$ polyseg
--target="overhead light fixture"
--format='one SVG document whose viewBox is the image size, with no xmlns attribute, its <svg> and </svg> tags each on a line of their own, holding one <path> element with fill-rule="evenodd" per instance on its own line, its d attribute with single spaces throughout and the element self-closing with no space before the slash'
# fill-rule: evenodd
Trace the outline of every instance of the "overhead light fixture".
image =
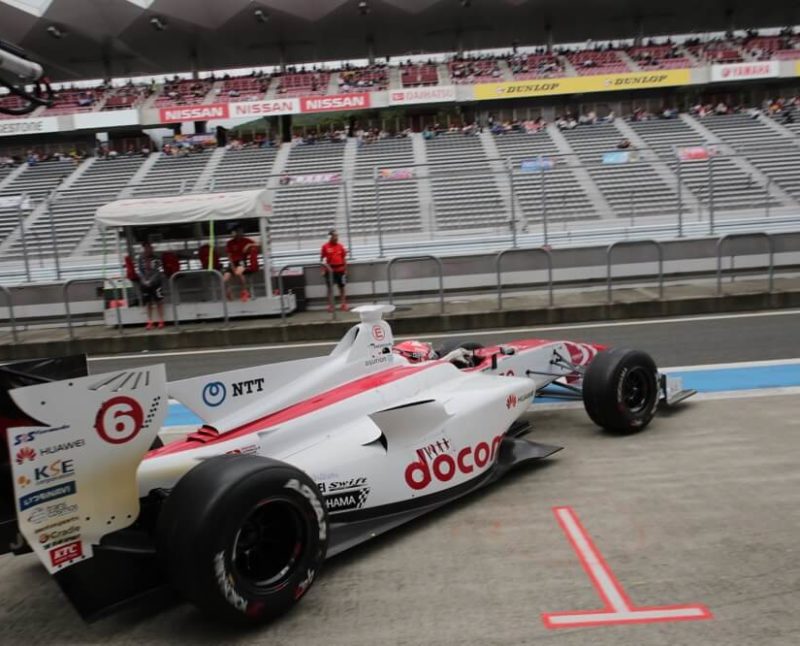
<svg viewBox="0 0 800 646">
<path fill-rule="evenodd" d="M 370 11 L 369 3 L 365 0 L 360 0 L 358 3 L 358 9 L 360 14 L 363 15 L 367 15 Z"/>
<path fill-rule="evenodd" d="M 67 35 L 67 31 L 61 27 L 55 25 L 51 25 L 47 27 L 46 31 L 54 38 L 60 39 Z"/>
<path fill-rule="evenodd" d="M 253 15 L 256 21 L 263 23 L 267 23 L 270 18 L 269 14 L 262 9 L 258 8 L 253 11 Z"/>
<path fill-rule="evenodd" d="M 164 31 L 167 27 L 167 23 L 165 19 L 158 16 L 151 17 L 149 22 L 153 28 L 159 31 Z"/>
</svg>

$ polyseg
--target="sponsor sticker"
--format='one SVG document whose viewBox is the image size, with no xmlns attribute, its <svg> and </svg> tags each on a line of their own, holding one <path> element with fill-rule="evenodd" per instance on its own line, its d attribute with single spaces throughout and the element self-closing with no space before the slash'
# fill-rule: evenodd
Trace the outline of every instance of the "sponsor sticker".
<svg viewBox="0 0 800 646">
<path fill-rule="evenodd" d="M 105 441 L 112 444 L 123 444 L 135 438 L 144 425 L 144 413 L 138 401 L 128 396 L 121 395 L 112 398 L 103 403 L 96 416 L 95 423 L 95 429 L 100 437 Z"/>
<path fill-rule="evenodd" d="M 383 341 L 385 338 L 385 331 L 381 325 L 375 324 L 372 328 L 372 334 L 373 338 L 377 341 Z"/>
<path fill-rule="evenodd" d="M 431 461 L 424 449 L 417 449 L 416 454 L 417 459 L 408 464 L 404 472 L 406 484 L 412 489 L 418 491 L 425 489 L 435 480 L 442 482 L 448 482 L 458 473 L 466 475 L 473 473 L 476 469 L 481 470 L 493 461 L 496 456 L 498 447 L 503 437 L 499 434 L 490 441 L 483 441 L 473 446 L 465 446 L 453 455 L 449 453 L 440 453 Z"/>
<path fill-rule="evenodd" d="M 83 555 L 81 542 L 78 540 L 54 548 L 49 551 L 50 558 L 52 567 L 56 567 L 82 557 Z"/>
<path fill-rule="evenodd" d="M 21 465 L 28 461 L 32 461 L 36 459 L 37 453 L 33 448 L 29 447 L 23 447 L 16 453 L 15 460 L 17 465 Z"/>
<path fill-rule="evenodd" d="M 232 396 L 235 397 L 263 392 L 263 389 L 265 378 L 261 377 L 232 384 Z"/>
<path fill-rule="evenodd" d="M 32 507 L 60 498 L 76 493 L 76 483 L 73 481 L 68 482 L 53 486 L 22 496 L 19 500 L 19 507 L 20 511 L 24 511 Z"/>
<path fill-rule="evenodd" d="M 205 404 L 210 407 L 215 407 L 220 405 L 225 401 L 227 394 L 227 390 L 225 384 L 218 381 L 207 383 L 203 388 L 202 393 L 202 399 Z"/>
<path fill-rule="evenodd" d="M 370 492 L 370 487 L 362 487 L 347 491 L 343 491 L 338 493 L 330 494 L 324 496 L 326 506 L 329 512 L 347 511 L 362 508 L 365 504 Z"/>
<path fill-rule="evenodd" d="M 35 441 L 41 436 L 47 434 L 63 430 L 67 430 L 71 427 L 68 425 L 61 425 L 63 426 L 52 427 L 29 431 L 15 435 L 14 442 L 14 446 L 18 446 L 22 444 Z"/>
<path fill-rule="evenodd" d="M 315 97 L 305 97 L 301 98 L 301 111 L 305 113 L 316 112 L 365 109 L 371 107 L 371 92 L 361 92 L 359 93 L 353 93 Z"/>
<path fill-rule="evenodd" d="M 205 105 L 161 108 L 159 112 L 160 121 L 163 123 L 169 123 L 191 121 L 214 119 L 227 119 L 229 115 L 228 104 L 209 104 Z"/>
<path fill-rule="evenodd" d="M 78 509 L 78 504 L 68 504 L 65 502 L 61 502 L 47 505 L 38 506 L 31 510 L 26 520 L 33 525 L 37 525 L 47 520 L 55 518 L 59 518 L 63 516 L 76 513 Z"/>
</svg>

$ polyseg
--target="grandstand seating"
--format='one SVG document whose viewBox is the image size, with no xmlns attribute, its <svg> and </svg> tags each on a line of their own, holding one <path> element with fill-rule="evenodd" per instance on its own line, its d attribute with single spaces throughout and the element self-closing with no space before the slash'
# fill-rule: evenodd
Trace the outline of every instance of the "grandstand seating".
<svg viewBox="0 0 800 646">
<path fill-rule="evenodd" d="M 298 230 L 301 237 L 324 238 L 328 230 L 334 226 L 341 189 L 340 183 L 318 183 L 312 184 L 293 185 L 280 188 L 276 193 L 273 208 L 274 216 L 271 222 L 272 237 L 276 239 L 285 238 L 293 239 L 298 237 Z M 345 143 L 335 143 L 321 142 L 310 145 L 294 145 L 291 150 L 284 171 L 288 175 L 300 175 L 326 173 L 342 173 Z"/>
<path fill-rule="evenodd" d="M 51 207 L 58 230 L 59 252 L 66 255 L 78 245 L 94 224 L 94 214 L 98 207 L 117 198 L 120 192 L 143 162 L 144 158 L 137 156 L 111 159 L 96 159 L 74 183 L 67 188 L 59 189 Z M 34 232 L 36 239 L 48 239 L 50 232 L 49 218 L 44 217 L 34 222 L 30 230 Z M 18 241 L 11 251 L 20 252 L 21 247 Z M 100 252 L 102 248 L 98 244 L 94 250 Z"/>
<path fill-rule="evenodd" d="M 642 160 L 619 164 L 602 164 L 603 154 L 618 151 L 617 146 L 624 137 L 620 131 L 612 124 L 598 124 L 564 132 L 567 140 L 582 162 L 588 165 L 588 171 L 612 208 L 618 216 L 627 216 L 654 215 L 675 212 L 677 203 L 677 193 L 655 171 L 651 163 Z M 635 150 L 627 149 L 631 154 L 635 154 Z"/>
<path fill-rule="evenodd" d="M 438 77 L 437 66 L 434 64 L 413 64 L 401 66 L 401 82 L 403 87 L 429 86 L 438 84 Z"/>
<path fill-rule="evenodd" d="M 502 158 L 510 160 L 515 171 L 514 190 L 522 210 L 522 215 L 531 223 L 540 221 L 546 203 L 548 221 L 570 220 L 598 216 L 591 200 L 579 182 L 574 170 L 567 165 L 567 160 L 558 150 L 546 129 L 534 134 L 512 132 L 497 136 L 494 141 Z M 540 156 L 553 161 L 556 166 L 545 171 L 544 200 L 542 198 L 542 178 L 539 172 L 531 173 L 519 173 L 522 160 L 529 160 Z"/>
<path fill-rule="evenodd" d="M 375 167 L 392 169 L 407 168 L 415 163 L 411 138 L 378 139 L 373 143 L 361 145 L 357 153 L 355 172 L 355 182 L 351 192 L 350 210 L 351 222 L 351 232 L 356 233 L 373 233 L 377 227 L 375 184 L 373 180 Z M 419 231 L 421 227 L 420 204 L 418 185 L 417 180 L 381 180 L 379 191 L 381 220 L 381 228 L 387 232 L 400 232 Z"/>
<path fill-rule="evenodd" d="M 150 197 L 160 195 L 168 195 L 191 191 L 210 158 L 212 153 L 207 151 L 181 156 L 170 156 L 161 154 L 140 183 L 133 188 L 133 197 Z"/>
<path fill-rule="evenodd" d="M 510 217 L 502 196 L 492 167 L 487 159 L 479 136 L 456 133 L 444 133 L 426 141 L 427 157 L 430 168 L 432 191 L 435 209 L 436 229 L 450 229 L 479 228 L 504 226 Z"/>
<path fill-rule="evenodd" d="M 531 54 L 526 56 L 517 56 L 511 59 L 509 63 L 515 80 L 531 80 L 541 78 L 547 78 L 565 75 L 566 73 L 562 61 L 556 56 L 552 54 Z"/>
<path fill-rule="evenodd" d="M 387 67 L 375 65 L 367 68 L 356 68 L 343 70 L 339 72 L 338 87 L 341 91 L 362 90 L 383 90 L 387 88 L 389 84 Z"/>
<path fill-rule="evenodd" d="M 694 63 L 692 59 L 681 54 L 679 50 L 676 46 L 668 45 L 633 47 L 627 50 L 628 55 L 634 60 L 640 69 L 645 70 L 655 70 L 678 69 L 693 67 Z"/>
<path fill-rule="evenodd" d="M 580 76 L 601 74 L 622 73 L 631 71 L 626 62 L 620 58 L 617 51 L 613 50 L 608 50 L 596 51 L 588 50 L 567 54 L 567 58 Z"/>
<path fill-rule="evenodd" d="M 269 76 L 247 76 L 243 77 L 226 78 L 222 80 L 214 100 L 218 102 L 255 101 L 264 98 L 270 82 Z"/>
<path fill-rule="evenodd" d="M 747 157 L 748 161 L 796 198 L 800 198 L 800 175 L 797 171 L 800 166 L 800 147 L 765 124 L 752 118 L 746 114 L 733 114 L 703 119 L 703 124 L 724 142 L 730 144 Z"/>
<path fill-rule="evenodd" d="M 314 72 L 289 73 L 277 76 L 273 82 L 275 86 L 277 95 L 284 96 L 319 95 L 327 93 L 330 76 L 330 72 Z"/>
<path fill-rule="evenodd" d="M 449 62 L 448 67 L 451 77 L 451 81 L 457 84 L 471 84 L 492 82 L 502 80 L 498 60 L 493 58 L 488 59 L 462 60 L 454 60 Z"/>
<path fill-rule="evenodd" d="M 168 82 L 164 84 L 161 94 L 156 100 L 152 107 L 158 108 L 167 107 L 174 105 L 190 105 L 203 103 L 212 85 L 210 81 L 205 80 L 183 79 L 178 81 Z"/>
<path fill-rule="evenodd" d="M 53 105 L 46 109 L 44 115 L 47 116 L 53 116 L 61 114 L 88 112 L 95 110 L 97 105 L 102 101 L 105 93 L 105 89 L 95 88 L 90 88 L 86 89 L 73 89 L 56 91 Z"/>
<path fill-rule="evenodd" d="M 203 190 L 212 191 L 227 191 L 250 190 L 266 187 L 268 179 L 274 165 L 277 149 L 252 147 L 241 149 L 227 149 L 212 176 L 203 186 Z"/>
<path fill-rule="evenodd" d="M 16 96 L 0 95 L 0 107 L 8 109 L 19 109 L 26 105 L 27 102 Z M 8 115 L 0 113 L 0 119 L 15 119 L 20 117 L 16 115 Z"/>
<path fill-rule="evenodd" d="M 734 210 L 751 208 L 764 205 L 764 188 L 729 158 L 719 157 L 712 162 L 713 201 L 715 210 Z M 677 173 L 677 160 L 674 147 L 700 146 L 708 144 L 699 134 L 683 121 L 678 119 L 634 122 L 631 126 L 647 144 L 666 160 L 673 171 Z M 709 163 L 704 161 L 682 162 L 681 176 L 684 187 L 692 192 L 703 206 L 709 206 Z M 721 117 L 708 117 L 709 120 Z"/>
</svg>

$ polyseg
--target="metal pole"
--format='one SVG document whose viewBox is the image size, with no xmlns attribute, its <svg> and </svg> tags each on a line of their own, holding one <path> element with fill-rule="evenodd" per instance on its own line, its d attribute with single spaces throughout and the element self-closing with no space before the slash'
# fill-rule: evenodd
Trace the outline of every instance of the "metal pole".
<svg viewBox="0 0 800 646">
<path fill-rule="evenodd" d="M 348 190 L 348 182 L 343 179 L 342 184 L 344 193 L 344 197 L 345 219 L 347 239 L 347 250 L 349 257 L 351 260 L 355 258 L 353 250 L 351 227 L 351 223 L 350 208 Z"/>
<path fill-rule="evenodd" d="M 510 157 L 507 161 L 508 165 L 510 196 L 510 207 L 511 221 L 510 223 L 512 235 L 512 247 L 517 248 L 518 244 L 517 237 L 516 214 L 514 191 L 514 186 L 513 163 Z"/>
<path fill-rule="evenodd" d="M 770 217 L 770 194 L 769 189 L 771 181 L 771 177 L 767 177 L 767 181 L 765 187 L 765 217 L 768 218 Z"/>
<path fill-rule="evenodd" d="M 61 278 L 61 272 L 59 254 L 54 216 L 52 210 L 52 194 L 47 199 L 47 208 L 49 216 L 49 220 L 51 233 L 51 239 L 54 256 L 54 260 L 56 272 L 56 276 L 59 281 Z"/>
<path fill-rule="evenodd" d="M 678 158 L 677 165 L 678 197 L 678 238 L 683 237 L 683 192 L 682 169 L 682 164 Z"/>
<path fill-rule="evenodd" d="M 378 167 L 376 166 L 373 170 L 373 177 L 375 185 L 376 215 L 378 240 L 378 253 L 379 257 L 384 257 L 383 241 L 380 200 L 380 187 Z"/>
<path fill-rule="evenodd" d="M 635 192 L 630 190 L 630 226 L 633 227 L 635 223 Z"/>
<path fill-rule="evenodd" d="M 548 232 L 546 187 L 544 166 L 543 164 L 540 170 L 541 186 L 542 212 L 543 238 L 543 245 L 548 245 Z"/>
<path fill-rule="evenodd" d="M 709 221 L 710 233 L 714 234 L 714 209 L 713 186 L 713 156 L 709 156 L 708 167 L 708 173 L 709 187 L 708 191 L 709 213 Z"/>
<path fill-rule="evenodd" d="M 122 268 L 124 265 L 124 259 L 122 254 L 121 237 L 119 226 L 115 230 L 116 247 L 118 259 L 118 268 Z M 128 296 L 127 292 L 128 290 L 127 275 L 121 279 L 123 299 L 125 302 L 127 308 L 128 300 Z"/>
<path fill-rule="evenodd" d="M 20 238 L 22 246 L 25 270 L 26 278 L 27 282 L 31 283 L 31 276 L 29 259 L 28 255 L 24 223 L 23 208 L 23 204 L 27 199 L 27 194 L 24 194 L 20 197 L 20 201 L 18 205 L 18 217 L 20 228 Z"/>
<path fill-rule="evenodd" d="M 8 305 L 9 313 L 9 318 L 11 326 L 12 335 L 12 339 L 15 344 L 18 340 L 16 325 L 16 321 L 13 308 L 13 298 L 11 293 L 9 289 L 4 286 L 0 285 L 0 290 L 6 297 Z"/>
<path fill-rule="evenodd" d="M 265 285 L 265 294 L 268 299 L 272 296 L 271 269 L 271 257 L 270 242 L 268 236 L 268 226 L 267 217 L 265 216 L 259 218 L 259 234 L 261 238 L 261 242 L 264 265 L 263 270 Z M 224 281 L 223 280 L 223 300 L 226 299 Z"/>
</svg>

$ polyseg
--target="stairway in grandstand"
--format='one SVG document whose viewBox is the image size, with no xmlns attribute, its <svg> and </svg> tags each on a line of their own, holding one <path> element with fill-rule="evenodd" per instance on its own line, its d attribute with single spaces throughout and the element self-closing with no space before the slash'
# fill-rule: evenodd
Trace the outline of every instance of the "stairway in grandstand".
<svg viewBox="0 0 800 646">
<path fill-rule="evenodd" d="M 271 174 L 278 148 L 247 148 L 238 150 L 234 149 L 227 149 L 209 181 L 202 187 L 204 191 L 230 191 L 251 190 L 266 188 L 269 175 Z"/>
<path fill-rule="evenodd" d="M 507 229 L 510 217 L 489 162 L 485 154 L 480 137 L 458 133 L 444 133 L 426 141 L 426 149 L 433 194 L 436 228 L 442 230 L 494 227 Z"/>
<path fill-rule="evenodd" d="M 98 207 L 115 199 L 139 167 L 144 162 L 144 158 L 137 156 L 112 159 L 96 159 L 92 165 L 68 187 L 59 189 L 51 207 L 58 237 L 59 254 L 65 256 L 73 251 L 94 225 L 94 214 Z M 28 235 L 36 239 L 49 238 L 50 232 L 49 217 L 44 216 L 37 219 L 29 229 Z M 14 251 L 21 252 L 21 246 L 18 240 L 13 247 Z M 95 252 L 102 252 L 102 243 L 97 241 Z"/>
<path fill-rule="evenodd" d="M 212 155 L 212 151 L 206 151 L 183 156 L 169 156 L 159 152 L 159 157 L 140 183 L 133 188 L 130 197 L 150 197 L 164 195 L 173 195 L 192 191 L 202 172 Z"/>
<path fill-rule="evenodd" d="M 664 214 L 676 212 L 677 194 L 657 173 L 650 162 L 642 160 L 618 164 L 603 164 L 603 153 L 622 152 L 616 147 L 625 136 L 612 124 L 597 124 L 564 131 L 564 136 L 583 164 L 587 164 L 587 170 L 617 216 L 631 217 Z M 635 154 L 635 150 L 631 148 L 626 151 Z"/>
<path fill-rule="evenodd" d="M 0 197 L 27 194 L 34 206 L 42 201 L 60 184 L 63 179 L 71 174 L 75 169 L 75 164 L 71 161 L 50 161 L 27 167 L 12 181 L 0 191 Z M 4 241 L 12 231 L 18 227 L 19 222 L 17 208 L 10 209 L 0 209 L 0 244 Z M 48 254 L 52 248 L 49 221 L 45 232 L 34 231 L 26 241 L 31 246 Z M 13 245 L 13 250 L 3 253 L 6 258 L 16 255 L 21 255 L 22 248 L 18 240 Z"/>
<path fill-rule="evenodd" d="M 597 217 L 597 213 L 588 194 L 584 191 L 573 169 L 569 168 L 567 159 L 561 154 L 546 129 L 534 134 L 517 133 L 513 132 L 495 136 L 495 143 L 502 158 L 510 159 L 515 172 L 514 189 L 522 210 L 522 216 L 530 223 L 541 221 L 545 207 L 549 221 L 558 221 Z M 521 161 L 534 159 L 540 156 L 553 161 L 556 165 L 551 169 L 544 171 L 544 192 L 541 172 L 524 173 L 520 172 Z"/>
<path fill-rule="evenodd" d="M 357 150 L 355 173 L 350 205 L 351 229 L 353 233 L 373 233 L 377 228 L 377 208 L 374 175 L 375 168 L 390 169 L 406 168 L 414 164 L 413 144 L 411 137 L 378 140 L 373 143 L 361 145 Z M 379 191 L 381 228 L 385 232 L 391 233 L 420 231 L 421 227 L 420 202 L 417 180 L 388 179 L 380 181 Z"/>
<path fill-rule="evenodd" d="M 270 222 L 272 239 L 292 239 L 307 238 L 324 239 L 329 229 L 335 226 L 336 213 L 342 193 L 342 183 L 321 182 L 317 183 L 294 184 L 280 187 L 276 192 L 273 205 L 273 217 Z M 342 172 L 345 143 L 320 143 L 292 146 L 284 171 L 289 176 Z"/>
<path fill-rule="evenodd" d="M 711 171 L 713 184 L 713 202 L 715 210 L 751 209 L 763 205 L 765 196 L 764 189 L 730 159 L 721 156 L 714 159 Z M 665 160 L 673 171 L 677 173 L 677 161 L 675 149 L 680 147 L 703 146 L 707 144 L 701 135 L 680 119 L 670 119 L 630 123 L 630 125 L 647 144 L 651 148 Z M 709 165 L 706 161 L 682 162 L 680 172 L 683 186 L 692 191 L 704 209 L 709 207 Z M 707 117 L 713 119 L 718 117 Z"/>
<path fill-rule="evenodd" d="M 723 142 L 731 145 L 740 153 L 744 154 L 750 163 L 795 198 L 800 198 L 800 175 L 797 171 L 800 166 L 800 148 L 793 139 L 789 138 L 789 133 L 784 133 L 768 124 L 754 119 L 745 113 L 732 115 L 716 116 L 704 119 L 703 124 Z"/>
</svg>

